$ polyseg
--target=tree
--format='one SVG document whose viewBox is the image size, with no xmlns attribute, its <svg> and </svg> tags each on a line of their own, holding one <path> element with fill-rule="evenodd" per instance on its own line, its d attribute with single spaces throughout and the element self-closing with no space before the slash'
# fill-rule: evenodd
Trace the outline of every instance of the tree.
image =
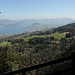
<svg viewBox="0 0 75 75">
<path fill-rule="evenodd" d="M 67 33 L 65 37 L 68 38 L 72 37 L 72 35 L 73 34 L 69 33 L 68 34 Z"/>
<path fill-rule="evenodd" d="M 0 48 L 1 49 L 3 50 L 0 50 L 0 74 L 10 71 L 11 71 L 11 67 L 7 64 L 7 50 L 6 52 L 7 47 L 4 47 Z"/>
<path fill-rule="evenodd" d="M 9 45 L 5 46 L 0 48 L 3 50 L 0 50 L 0 74 L 8 72 L 13 71 L 18 69 L 19 60 L 19 56 L 13 51 L 11 46 Z"/>
</svg>

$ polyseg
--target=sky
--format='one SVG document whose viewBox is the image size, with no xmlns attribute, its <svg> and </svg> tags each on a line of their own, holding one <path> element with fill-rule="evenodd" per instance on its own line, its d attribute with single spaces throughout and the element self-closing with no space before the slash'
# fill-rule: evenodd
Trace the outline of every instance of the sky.
<svg viewBox="0 0 75 75">
<path fill-rule="evenodd" d="M 75 0 L 0 0 L 0 10 L 1 14 L 0 15 L 1 15 L 0 19 L 7 19 L 16 20 L 31 19 L 44 19 L 49 18 L 47 19 L 52 18 L 64 18 L 62 17 L 66 18 L 70 18 L 75 19 Z"/>
</svg>

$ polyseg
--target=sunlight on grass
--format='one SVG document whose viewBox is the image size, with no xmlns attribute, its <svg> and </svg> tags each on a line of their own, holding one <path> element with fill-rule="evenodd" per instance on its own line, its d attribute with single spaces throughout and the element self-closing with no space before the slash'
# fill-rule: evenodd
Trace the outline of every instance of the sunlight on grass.
<svg viewBox="0 0 75 75">
<path fill-rule="evenodd" d="M 50 37 L 54 37 L 56 39 L 60 40 L 60 39 L 65 37 L 65 34 L 63 33 L 53 33 L 55 34 L 43 35 L 34 35 L 30 37 L 24 38 L 25 41 L 29 41 L 30 38 L 43 37 L 43 38 Z"/>
<path fill-rule="evenodd" d="M 55 34 L 46 35 L 49 37 L 54 37 L 55 39 L 59 39 L 60 41 L 60 39 L 65 37 L 65 34 L 63 33 L 53 33 Z"/>
<path fill-rule="evenodd" d="M 11 45 L 11 42 L 9 42 L 5 41 L 5 42 L 0 43 L 0 46 L 4 46 L 8 44 Z"/>
</svg>

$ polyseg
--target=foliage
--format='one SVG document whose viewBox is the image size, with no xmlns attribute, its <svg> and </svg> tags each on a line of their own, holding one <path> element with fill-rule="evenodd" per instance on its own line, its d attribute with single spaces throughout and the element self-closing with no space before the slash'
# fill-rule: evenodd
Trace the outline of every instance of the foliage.
<svg viewBox="0 0 75 75">
<path fill-rule="evenodd" d="M 15 53 L 11 47 L 12 46 L 6 45 L 8 46 L 1 47 L 0 50 L 0 74 L 8 72 L 13 71 L 18 69 L 19 58 L 17 54 Z"/>
<path fill-rule="evenodd" d="M 29 33 L 24 33 L 19 35 L 15 35 L 11 37 L 5 38 L 4 38 L 0 40 L 1 44 L 5 45 L 7 46 L 0 46 L 0 73 L 4 73 L 12 71 L 19 69 L 20 69 L 31 66 L 44 63 L 47 62 L 48 62 L 64 57 L 72 55 L 72 52 L 75 52 L 75 40 L 74 27 L 72 24 L 71 26 L 67 25 L 67 26 L 60 27 L 52 30 L 40 31 Z M 53 65 L 37 70 L 36 70 L 32 72 L 28 72 L 28 74 L 36 75 L 40 75 L 41 73 L 41 75 L 47 72 L 51 72 L 62 69 L 62 65 L 64 65 L 63 68 L 70 67 L 71 62 L 65 61 L 67 62 L 56 64 L 57 65 Z M 9 43 L 11 43 L 11 45 L 6 44 Z M 71 35 L 70 37 L 69 39 L 69 35 Z M 67 63 L 68 65 L 68 66 L 66 65 Z M 58 69 L 56 68 L 59 67 Z M 5 42 L 6 41 L 8 42 Z"/>
</svg>

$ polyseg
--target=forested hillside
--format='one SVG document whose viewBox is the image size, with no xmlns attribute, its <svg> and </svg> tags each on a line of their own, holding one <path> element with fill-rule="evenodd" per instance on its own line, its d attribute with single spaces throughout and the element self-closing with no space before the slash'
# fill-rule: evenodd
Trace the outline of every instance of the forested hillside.
<svg viewBox="0 0 75 75">
<path fill-rule="evenodd" d="M 0 41 L 0 74 L 16 70 L 31 66 L 47 62 L 52 61 L 56 59 L 62 58 L 65 57 L 72 55 L 72 52 L 75 52 L 75 23 L 71 23 L 73 24 L 69 24 L 61 27 L 55 28 L 51 30 L 50 29 L 46 30 L 38 31 L 29 33 L 25 33 L 17 35 L 12 36 L 5 38 L 1 38 Z M 33 75 L 43 75 L 43 74 L 51 72 L 65 68 L 72 66 L 72 62 L 70 61 L 65 61 L 67 62 L 57 64 L 55 65 L 49 66 L 45 68 L 43 68 L 29 72 L 26 74 Z M 62 64 L 64 64 L 63 68 L 62 65 Z M 65 65 L 68 64 L 68 66 Z M 58 66 L 58 69 L 57 68 Z"/>
</svg>

